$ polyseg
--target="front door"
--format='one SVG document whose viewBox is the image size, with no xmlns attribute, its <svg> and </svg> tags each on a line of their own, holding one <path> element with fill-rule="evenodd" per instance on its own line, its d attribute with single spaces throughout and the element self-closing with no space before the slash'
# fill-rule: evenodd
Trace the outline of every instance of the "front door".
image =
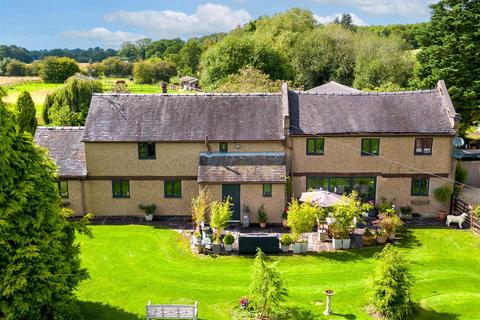
<svg viewBox="0 0 480 320">
<path fill-rule="evenodd" d="M 232 208 L 233 212 L 232 216 L 232 220 L 240 221 L 240 185 L 238 184 L 226 184 L 222 185 L 222 199 L 226 199 L 229 195 L 231 197 L 231 201 L 233 205 Z"/>
</svg>

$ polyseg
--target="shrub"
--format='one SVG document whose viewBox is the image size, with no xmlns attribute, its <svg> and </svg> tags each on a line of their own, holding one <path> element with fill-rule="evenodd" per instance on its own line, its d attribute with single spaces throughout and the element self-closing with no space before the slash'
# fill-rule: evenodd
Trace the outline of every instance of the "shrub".
<svg viewBox="0 0 480 320">
<path fill-rule="evenodd" d="M 465 182 L 465 181 L 468 174 L 468 170 L 462 165 L 460 161 L 458 161 L 456 162 L 455 181 L 462 184 Z"/>
<path fill-rule="evenodd" d="M 70 58 L 66 57 L 48 57 L 44 59 L 43 58 L 40 74 L 45 83 L 62 83 L 70 77 L 81 71 L 76 61 Z"/>
<path fill-rule="evenodd" d="M 257 314 L 257 319 L 261 319 L 268 318 L 279 305 L 284 301 L 288 294 L 283 281 L 281 278 L 279 273 L 274 265 L 267 265 L 266 258 L 262 251 L 258 248 L 252 271 L 252 278 L 249 293 L 249 300 L 250 304 Z"/>
<path fill-rule="evenodd" d="M 153 203 L 149 205 L 145 205 L 141 204 L 139 205 L 139 209 L 140 209 L 144 211 L 146 215 L 152 215 L 154 214 L 156 209 L 156 205 Z"/>
<path fill-rule="evenodd" d="M 19 132 L 28 132 L 34 136 L 37 125 L 36 112 L 35 105 L 29 92 L 23 91 L 19 96 L 16 103 L 17 115 L 18 128 Z"/>
<path fill-rule="evenodd" d="M 474 215 L 478 218 L 480 218 L 480 204 L 478 204 L 478 205 L 474 207 L 473 212 Z"/>
<path fill-rule="evenodd" d="M 13 59 L 8 62 L 8 63 L 5 68 L 5 74 L 8 76 L 25 76 L 26 74 L 26 64 L 18 60 L 14 59 Z"/>
<path fill-rule="evenodd" d="M 291 245 L 293 241 L 291 236 L 288 234 L 284 234 L 280 237 L 280 241 L 281 245 L 286 246 L 287 246 Z"/>
<path fill-rule="evenodd" d="M 288 226 L 291 228 L 294 240 L 297 240 L 301 233 L 307 232 L 311 231 L 315 223 L 316 215 L 319 209 L 318 207 L 311 204 L 307 202 L 301 203 L 297 200 L 293 199 L 290 204 L 288 208 Z"/>
<path fill-rule="evenodd" d="M 226 234 L 223 239 L 223 243 L 226 245 L 230 245 L 234 243 L 235 239 L 233 235 L 230 232 Z"/>
<path fill-rule="evenodd" d="M 210 194 L 207 190 L 202 188 L 200 191 L 198 196 L 192 199 L 191 205 L 192 209 L 192 219 L 195 225 L 196 225 L 196 229 L 199 230 L 200 226 L 203 221 L 205 221 L 205 217 L 209 207 L 210 198 Z"/>
<path fill-rule="evenodd" d="M 369 228 L 366 228 L 363 235 L 366 237 L 370 237 L 374 236 L 374 235 Z"/>
<path fill-rule="evenodd" d="M 221 233 L 227 225 L 229 220 L 231 220 L 232 212 L 231 207 L 232 205 L 230 196 L 222 202 L 215 201 L 211 203 L 211 214 L 210 223 L 213 228 L 215 228 L 214 240 L 216 243 L 220 243 L 220 239 Z"/>
<path fill-rule="evenodd" d="M 393 234 L 399 227 L 403 225 L 403 221 L 397 216 L 395 215 L 391 215 L 393 216 L 387 216 L 382 219 L 379 224 L 379 225 L 386 234 L 389 235 Z"/>
<path fill-rule="evenodd" d="M 439 187 L 434 190 L 434 197 L 441 203 L 446 206 L 448 203 L 450 199 L 450 197 L 452 193 L 452 189 L 449 185 L 445 184 L 445 185 Z"/>
<path fill-rule="evenodd" d="M 411 319 L 412 309 L 412 305 L 410 299 L 410 290 L 413 284 L 413 278 L 408 268 L 408 264 L 403 255 L 400 251 L 389 244 L 387 244 L 383 250 L 375 256 L 378 260 L 375 270 L 373 281 L 373 303 L 375 308 L 381 315 L 387 319 L 393 319 L 398 320 L 407 319 Z"/>
<path fill-rule="evenodd" d="M 267 214 L 265 210 L 263 203 L 259 208 L 257 212 L 259 222 L 262 223 L 267 222 Z"/>
</svg>

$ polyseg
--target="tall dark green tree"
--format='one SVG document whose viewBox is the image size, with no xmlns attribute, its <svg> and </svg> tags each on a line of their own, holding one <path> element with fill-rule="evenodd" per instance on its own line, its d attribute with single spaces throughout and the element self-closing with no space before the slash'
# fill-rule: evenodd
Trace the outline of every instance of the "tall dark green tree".
<svg viewBox="0 0 480 320">
<path fill-rule="evenodd" d="M 25 91 L 19 95 L 16 105 L 18 128 L 19 132 L 28 132 L 34 135 L 37 125 L 38 125 L 36 117 L 36 110 L 35 105 L 29 92 Z"/>
<path fill-rule="evenodd" d="M 30 319 L 44 320 L 57 319 L 70 319 L 74 316 L 78 316 L 78 310 L 75 306 L 73 291 L 80 281 L 87 278 L 87 271 L 80 267 L 79 250 L 78 244 L 74 244 L 75 236 L 75 227 L 66 219 L 67 211 L 60 208 L 61 200 L 55 185 L 56 177 L 56 167 L 46 156 L 45 151 L 34 145 L 31 135 L 16 131 L 14 118 L 1 100 L 4 91 L 0 87 L 0 266 L 0 318 L 5 320 Z"/>
<path fill-rule="evenodd" d="M 443 0 L 431 5 L 432 17 L 430 22 L 420 38 L 422 49 L 417 55 L 420 66 L 417 73 L 422 82 L 422 87 L 434 87 L 438 80 L 443 79 L 446 83 L 457 112 L 461 113 L 462 119 L 461 131 L 465 131 L 470 126 L 480 124 L 480 81 L 477 76 L 480 72 L 480 0 Z"/>
<path fill-rule="evenodd" d="M 84 77 L 70 77 L 67 81 L 65 86 L 47 95 L 44 104 L 43 119 L 46 124 L 51 124 L 61 126 L 74 126 L 83 125 L 87 116 L 90 103 L 93 93 L 99 93 L 103 91 L 101 82 Z"/>
</svg>

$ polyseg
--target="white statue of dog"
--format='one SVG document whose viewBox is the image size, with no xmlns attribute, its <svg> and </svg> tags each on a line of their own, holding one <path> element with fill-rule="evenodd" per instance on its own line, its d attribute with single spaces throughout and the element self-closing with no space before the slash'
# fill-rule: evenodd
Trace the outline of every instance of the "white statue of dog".
<svg viewBox="0 0 480 320">
<path fill-rule="evenodd" d="M 450 223 L 457 223 L 462 230 L 462 225 L 466 219 L 467 217 L 467 212 L 466 214 L 465 212 L 460 215 L 456 216 L 457 215 L 447 215 L 446 225 L 450 227 Z"/>
</svg>

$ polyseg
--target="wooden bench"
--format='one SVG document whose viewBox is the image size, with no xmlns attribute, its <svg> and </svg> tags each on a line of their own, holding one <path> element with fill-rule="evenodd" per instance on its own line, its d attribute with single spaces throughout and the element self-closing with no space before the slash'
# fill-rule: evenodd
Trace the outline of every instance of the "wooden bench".
<svg viewBox="0 0 480 320">
<path fill-rule="evenodd" d="M 198 310 L 196 301 L 194 305 L 170 305 L 152 304 L 149 300 L 146 309 L 146 320 L 155 319 L 189 319 L 196 320 Z"/>
</svg>

